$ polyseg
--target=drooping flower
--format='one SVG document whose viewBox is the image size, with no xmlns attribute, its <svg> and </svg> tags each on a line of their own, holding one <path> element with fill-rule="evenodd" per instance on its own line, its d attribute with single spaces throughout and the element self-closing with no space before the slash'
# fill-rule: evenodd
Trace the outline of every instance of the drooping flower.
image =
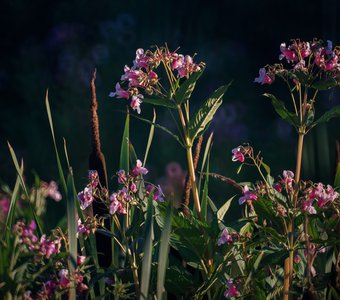
<svg viewBox="0 0 340 300">
<path fill-rule="evenodd" d="M 296 52 L 293 50 L 291 50 L 291 47 L 286 48 L 286 43 L 281 43 L 280 48 L 281 53 L 279 57 L 280 61 L 281 60 L 284 58 L 286 58 L 288 62 L 294 62 L 298 60 L 298 58 Z"/>
<path fill-rule="evenodd" d="M 132 99 L 130 103 L 130 107 L 134 110 L 136 110 L 139 115 L 141 113 L 141 109 L 140 106 L 142 102 L 141 98 L 142 99 L 144 98 L 143 95 L 139 94 L 138 96 L 132 96 Z"/>
<path fill-rule="evenodd" d="M 78 199 L 80 202 L 80 206 L 82 210 L 86 209 L 89 205 L 91 205 L 94 199 L 93 195 L 93 191 L 91 186 L 86 186 L 83 191 L 79 192 L 78 195 Z"/>
<path fill-rule="evenodd" d="M 134 61 L 133 62 L 133 69 L 140 68 L 148 69 L 149 65 L 150 58 L 145 54 L 144 49 L 140 48 L 136 50 L 136 57 Z"/>
<path fill-rule="evenodd" d="M 318 207 L 320 207 L 320 208 L 324 206 L 329 202 L 331 202 L 335 200 L 335 199 L 339 197 L 339 193 L 334 190 L 332 186 L 328 185 L 327 185 L 326 189 L 322 183 L 318 183 L 317 186 L 313 187 L 308 190 L 308 199 L 311 201 L 316 200 L 317 202 Z"/>
<path fill-rule="evenodd" d="M 268 84 L 268 85 L 272 84 L 273 80 L 274 79 L 270 76 L 268 74 L 265 68 L 260 68 L 259 71 L 259 77 L 256 77 L 254 80 L 254 82 L 259 83 L 262 85 L 264 84 Z"/>
<path fill-rule="evenodd" d="M 162 202 L 164 201 L 163 194 L 164 196 L 162 189 L 160 185 L 156 186 L 150 184 L 146 186 L 146 191 L 148 196 L 151 193 L 153 193 L 153 200 L 158 202 Z"/>
<path fill-rule="evenodd" d="M 315 214 L 317 213 L 315 207 L 313 205 L 313 200 L 306 200 L 302 202 L 302 210 L 308 212 L 310 214 Z"/>
<path fill-rule="evenodd" d="M 237 288 L 236 284 L 234 284 L 233 279 L 229 279 L 227 282 L 227 287 L 228 287 L 226 291 L 224 292 L 224 296 L 227 298 L 234 297 L 238 296 L 239 292 Z"/>
<path fill-rule="evenodd" d="M 229 244 L 231 244 L 233 241 L 232 237 L 229 233 L 228 229 L 226 227 L 222 232 L 219 239 L 218 240 L 217 244 L 219 245 L 217 246 L 220 246 L 226 243 Z"/>
<path fill-rule="evenodd" d="M 116 88 L 115 92 L 110 92 L 109 97 L 113 97 L 125 99 L 129 99 L 130 95 L 128 91 L 127 91 L 122 88 L 121 87 L 119 83 L 120 82 L 116 83 L 115 90 Z"/>
<path fill-rule="evenodd" d="M 242 163 L 244 162 L 245 158 L 244 154 L 244 150 L 242 146 L 240 146 L 238 147 L 233 149 L 232 152 L 233 156 L 232 157 L 232 161 L 238 161 Z"/>
<path fill-rule="evenodd" d="M 110 197 L 111 205 L 110 203 L 109 212 L 112 215 L 116 213 L 122 214 L 126 214 L 126 205 L 122 203 L 122 201 L 126 200 L 127 193 L 126 193 L 123 190 L 119 191 L 117 192 L 119 193 L 113 193 Z M 125 199 L 124 198 L 125 196 Z"/>
<path fill-rule="evenodd" d="M 257 196 L 253 191 L 249 190 L 249 188 L 246 184 L 243 189 L 243 196 L 239 198 L 239 205 L 243 205 L 242 204 L 249 200 L 256 201 L 258 197 Z"/>
<path fill-rule="evenodd" d="M 145 175 L 149 172 L 148 171 L 145 167 L 142 166 L 142 162 L 138 159 L 137 158 L 136 165 L 132 170 L 132 175 L 136 177 L 140 175 L 140 174 Z"/>
</svg>

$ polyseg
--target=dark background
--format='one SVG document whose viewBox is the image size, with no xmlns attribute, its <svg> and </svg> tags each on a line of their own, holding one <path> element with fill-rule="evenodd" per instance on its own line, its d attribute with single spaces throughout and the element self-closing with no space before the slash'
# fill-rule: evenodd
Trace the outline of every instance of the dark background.
<svg viewBox="0 0 340 300">
<path fill-rule="evenodd" d="M 12 144 L 19 158 L 23 157 L 25 162 L 25 173 L 28 183 L 33 181 L 32 169 L 36 171 L 43 180 L 58 179 L 57 170 L 44 102 L 45 92 L 48 87 L 58 145 L 62 152 L 62 136 L 67 140 L 70 158 L 77 180 L 77 188 L 81 189 L 86 181 L 90 145 L 89 84 L 93 70 L 97 68 L 97 88 L 102 146 L 107 162 L 109 177 L 115 173 L 119 164 L 119 151 L 125 115 L 121 111 L 125 109 L 123 101 L 107 97 L 122 74 L 124 64 L 132 65 L 136 48 L 167 44 L 173 50 L 180 46 L 180 53 L 189 54 L 198 53 L 195 60 L 207 62 L 207 67 L 195 93 L 192 107 L 196 106 L 215 89 L 233 79 L 232 86 L 224 98 L 224 103 L 212 125 L 215 134 L 211 165 L 212 171 L 234 178 L 238 181 L 256 179 L 255 172 L 245 170 L 238 176 L 235 171 L 238 164 L 231 163 L 231 149 L 244 142 L 250 142 L 257 150 L 261 150 L 266 162 L 271 165 L 273 175 L 281 174 L 283 169 L 295 169 L 296 137 L 292 129 L 275 115 L 269 101 L 260 95 L 266 92 L 271 92 L 289 100 L 287 92 L 278 82 L 271 86 L 261 86 L 253 83 L 260 67 L 278 61 L 280 43 L 295 38 L 310 40 L 315 37 L 332 40 L 336 44 L 340 44 L 339 27 L 339 5 L 336 0 L 318 1 L 268 1 L 201 1 L 46 1 L 2 0 L 0 10 L 0 54 L 0 98 L 1 102 L 0 141 L 0 179 L 12 185 L 15 179 L 15 172 L 7 147 L 7 139 Z M 303 176 L 332 184 L 335 158 L 335 142 L 339 137 L 339 120 L 333 120 L 307 136 Z M 178 161 L 185 169 L 185 153 L 170 137 L 157 130 L 149 158 L 150 180 L 156 181 L 164 176 L 165 166 L 172 161 Z M 149 127 L 137 120 L 132 120 L 132 140 L 139 156 L 143 157 Z M 319 113 L 340 102 L 338 89 L 320 96 L 318 105 Z M 229 192 L 227 186 L 212 182 L 217 188 L 211 192 L 218 202 L 225 200 Z M 157 108 L 158 122 L 175 130 L 166 111 Z M 142 107 L 144 117 L 151 119 L 152 111 L 145 103 Z"/>
</svg>

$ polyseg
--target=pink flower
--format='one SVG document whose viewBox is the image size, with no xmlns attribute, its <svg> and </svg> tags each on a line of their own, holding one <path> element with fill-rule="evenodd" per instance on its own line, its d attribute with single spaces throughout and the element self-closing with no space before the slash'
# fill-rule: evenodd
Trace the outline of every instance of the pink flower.
<svg viewBox="0 0 340 300">
<path fill-rule="evenodd" d="M 125 73 L 121 76 L 121 80 L 123 81 L 128 80 L 129 82 L 129 87 L 135 87 L 139 86 L 140 82 L 140 79 L 141 75 L 143 72 L 139 70 L 135 70 L 131 69 L 126 65 L 125 64 L 124 71 Z"/>
<path fill-rule="evenodd" d="M 270 85 L 273 81 L 273 77 L 272 79 L 267 73 L 266 69 L 264 68 L 260 68 L 259 71 L 259 77 L 255 78 L 254 81 L 254 82 L 258 83 L 262 84 L 260 85 L 266 84 Z"/>
<path fill-rule="evenodd" d="M 86 256 L 78 256 L 77 259 L 77 265 L 79 265 L 83 264 L 86 259 Z"/>
<path fill-rule="evenodd" d="M 130 190 L 132 193 L 136 193 L 137 191 L 137 187 L 135 183 L 133 181 L 130 186 Z"/>
<path fill-rule="evenodd" d="M 59 284 L 61 288 L 65 288 L 69 286 L 68 285 L 70 281 L 68 277 L 68 270 L 66 269 L 61 269 L 58 274 L 59 278 L 60 278 L 59 283 Z"/>
<path fill-rule="evenodd" d="M 136 68 L 143 68 L 148 69 L 149 65 L 149 57 L 145 54 L 143 49 L 141 48 L 140 48 L 136 50 L 136 57 L 134 61 L 133 62 L 134 65 L 133 66 L 134 70 Z"/>
<path fill-rule="evenodd" d="M 132 109 L 137 111 L 138 114 L 142 113 L 141 112 L 140 103 L 141 105 L 142 101 L 141 99 L 145 98 L 143 96 L 143 95 L 139 94 L 138 96 L 132 96 L 132 101 L 131 99 L 130 105 Z"/>
<path fill-rule="evenodd" d="M 232 157 L 232 161 L 238 161 L 242 163 L 243 163 L 245 159 L 244 154 L 244 150 L 242 146 L 240 146 L 238 147 L 233 149 L 232 152 L 233 156 Z"/>
<path fill-rule="evenodd" d="M 229 233 L 228 229 L 226 227 L 222 232 L 219 239 L 218 240 L 218 246 L 220 246 L 226 243 L 229 244 L 231 244 L 233 241 L 232 237 Z"/>
<path fill-rule="evenodd" d="M 125 184 L 125 183 L 127 179 L 126 175 L 125 170 L 119 170 L 117 173 L 118 179 L 118 183 L 121 184 Z"/>
<path fill-rule="evenodd" d="M 315 208 L 314 208 L 312 204 L 313 204 L 313 201 L 309 201 L 307 200 L 302 202 L 302 210 L 308 212 L 310 214 L 315 214 L 317 213 Z"/>
<path fill-rule="evenodd" d="M 177 65 L 173 63 L 172 65 L 174 66 L 175 65 L 178 72 L 178 76 L 181 78 L 186 77 L 188 78 L 193 72 L 197 72 L 201 70 L 200 66 L 199 65 L 194 63 L 193 60 L 193 58 L 191 56 L 187 55 L 184 57 L 179 55 L 179 60 L 180 60 L 177 64 Z"/>
<path fill-rule="evenodd" d="M 10 205 L 10 201 L 7 197 L 3 196 L 0 201 L 0 212 L 4 213 L 3 214 L 3 215 L 7 215 L 9 211 Z"/>
<path fill-rule="evenodd" d="M 238 296 L 239 292 L 237 289 L 237 286 L 233 283 L 233 279 L 229 279 L 227 282 L 227 285 L 228 289 L 224 292 L 224 296 L 227 298 Z"/>
<path fill-rule="evenodd" d="M 281 60 L 284 58 L 286 58 L 288 62 L 293 62 L 298 60 L 298 58 L 295 52 L 296 51 L 290 50 L 291 48 L 289 47 L 287 48 L 285 43 L 281 43 L 280 47 L 280 51 L 282 52 L 279 57 L 280 61 Z"/>
<path fill-rule="evenodd" d="M 142 166 L 142 162 L 138 159 L 137 159 L 135 168 L 132 169 L 132 175 L 136 177 L 140 175 L 140 174 L 145 175 L 149 172 L 148 171 L 145 167 Z"/>
<path fill-rule="evenodd" d="M 301 261 L 301 259 L 299 255 L 295 255 L 293 261 L 294 259 L 294 263 L 296 264 L 299 264 Z"/>
<path fill-rule="evenodd" d="M 78 193 L 78 199 L 80 202 L 80 206 L 82 210 L 86 209 L 93 201 L 94 200 L 93 195 L 93 191 L 91 186 L 86 186 L 84 190 Z"/>
<path fill-rule="evenodd" d="M 46 236 L 45 234 L 41 236 L 40 243 L 40 247 L 39 252 L 48 259 L 53 254 L 58 254 L 60 250 L 61 244 L 60 245 L 60 240 L 52 241 L 46 238 Z"/>
<path fill-rule="evenodd" d="M 93 189 L 94 189 L 98 186 L 99 182 L 99 178 L 97 170 L 89 170 L 88 172 L 88 176 L 90 183 L 89 183 L 92 188 Z"/>
<path fill-rule="evenodd" d="M 27 300 L 33 300 L 32 296 L 31 298 L 31 293 L 33 293 L 29 290 L 28 290 L 24 292 L 23 296 L 24 298 L 22 299 Z"/>
<path fill-rule="evenodd" d="M 129 92 L 121 88 L 120 84 L 118 83 L 117 82 L 115 87 L 116 91 L 114 92 L 110 92 L 109 97 L 113 97 L 120 98 L 129 99 L 130 95 Z"/>
<path fill-rule="evenodd" d="M 239 205 L 241 205 L 245 202 L 249 200 L 253 200 L 256 201 L 258 197 L 257 196 L 254 192 L 250 191 L 248 186 L 246 184 L 243 189 L 243 194 L 244 194 L 243 196 L 239 198 Z"/>
<path fill-rule="evenodd" d="M 122 203 L 123 202 L 119 201 L 124 199 L 118 199 L 120 193 L 120 197 L 121 196 L 125 194 L 122 190 L 117 193 L 113 193 L 110 197 L 111 205 L 110 203 L 109 212 L 112 215 L 116 213 L 123 214 L 127 214 L 125 204 L 124 207 Z"/>
<path fill-rule="evenodd" d="M 90 234 L 90 230 L 82 223 L 80 217 L 78 220 L 77 235 L 79 234 L 79 233 L 88 235 Z"/>
<path fill-rule="evenodd" d="M 327 188 L 325 189 L 323 184 L 321 183 L 317 183 L 319 184 L 315 187 L 314 187 L 309 190 L 308 199 L 312 201 L 317 199 L 317 203 L 318 207 L 322 207 L 326 205 L 328 202 L 332 202 L 333 201 L 337 198 L 339 197 L 339 193 L 335 191 L 334 190 L 331 185 L 327 185 Z"/>
<path fill-rule="evenodd" d="M 159 202 L 164 202 L 163 193 L 161 186 L 159 185 L 156 187 L 153 185 L 150 184 L 146 186 L 146 191 L 148 196 L 151 193 L 153 193 L 153 200 Z"/>
</svg>

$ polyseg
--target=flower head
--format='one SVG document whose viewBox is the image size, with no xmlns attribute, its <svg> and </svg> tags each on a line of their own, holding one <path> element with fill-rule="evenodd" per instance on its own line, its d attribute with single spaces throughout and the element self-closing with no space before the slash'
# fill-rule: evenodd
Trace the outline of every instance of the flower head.
<svg viewBox="0 0 340 300">
<path fill-rule="evenodd" d="M 84 188 L 84 190 L 78 193 L 78 199 L 80 202 L 80 206 L 82 210 L 86 209 L 89 205 L 91 205 L 94 199 L 93 195 L 93 191 L 91 186 L 88 186 Z"/>
<path fill-rule="evenodd" d="M 224 292 L 224 296 L 227 298 L 238 296 L 239 292 L 237 289 L 237 287 L 235 283 L 234 285 L 233 279 L 229 279 L 227 282 L 227 287 L 228 287 L 226 291 Z"/>
<path fill-rule="evenodd" d="M 254 201 L 252 200 L 256 201 L 258 198 L 256 194 L 252 191 L 250 191 L 248 186 L 246 184 L 243 189 L 243 196 L 239 198 L 239 205 L 241 205 L 245 202 L 249 200 Z"/>
<path fill-rule="evenodd" d="M 109 97 L 113 97 L 120 98 L 129 99 L 130 95 L 128 91 L 127 91 L 122 88 L 121 87 L 119 83 L 116 83 L 115 90 L 115 92 L 110 92 Z"/>
<path fill-rule="evenodd" d="M 218 246 L 220 246 L 226 243 L 229 244 L 231 244 L 233 241 L 232 237 L 229 233 L 228 229 L 226 227 L 222 232 L 219 239 L 218 240 Z"/>
<path fill-rule="evenodd" d="M 142 175 L 146 175 L 148 172 L 148 170 L 144 167 L 142 166 L 142 162 L 138 159 L 137 158 L 136 165 L 132 170 L 132 172 L 133 176 L 137 177 L 138 176 L 142 174 Z"/>
<path fill-rule="evenodd" d="M 265 68 L 260 68 L 259 71 L 259 77 L 255 78 L 254 81 L 254 82 L 259 83 L 262 85 L 264 84 L 268 84 L 268 85 L 272 84 L 273 80 L 272 76 L 273 75 L 269 76 Z"/>
<path fill-rule="evenodd" d="M 238 147 L 233 149 L 232 152 L 233 156 L 232 157 L 232 161 L 238 161 L 242 163 L 243 163 L 245 159 L 244 152 L 244 148 L 241 146 Z"/>
</svg>

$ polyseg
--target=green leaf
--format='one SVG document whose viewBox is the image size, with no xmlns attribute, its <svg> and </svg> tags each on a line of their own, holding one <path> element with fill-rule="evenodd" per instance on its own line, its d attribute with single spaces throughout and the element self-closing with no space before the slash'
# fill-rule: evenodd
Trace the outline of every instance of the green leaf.
<svg viewBox="0 0 340 300">
<path fill-rule="evenodd" d="M 6 241 L 8 241 L 9 235 L 11 235 L 13 224 L 15 214 L 16 206 L 17 201 L 20 195 L 19 193 L 20 189 L 20 178 L 18 174 L 17 177 L 13 192 L 12 191 L 10 206 L 8 214 L 6 219 L 5 232 L 4 232 L 6 236 Z M 22 175 L 23 169 L 23 164 L 21 164 L 20 168 L 20 172 Z"/>
<path fill-rule="evenodd" d="M 141 274 L 141 283 L 140 300 L 144 300 L 148 299 L 151 272 L 152 262 L 152 253 L 153 249 L 152 245 L 153 237 L 153 198 L 152 193 L 148 198 L 147 212 L 146 216 L 145 227 L 145 240 L 143 260 Z"/>
<path fill-rule="evenodd" d="M 292 125 L 296 128 L 298 128 L 299 124 L 298 123 L 298 119 L 296 115 L 296 114 L 289 112 L 285 106 L 283 101 L 282 101 L 278 99 L 273 95 L 271 94 L 265 93 L 264 96 L 270 98 L 272 102 L 272 104 L 275 110 L 280 117 L 287 122 Z"/>
<path fill-rule="evenodd" d="M 173 100 L 166 98 L 159 98 L 147 97 L 142 100 L 142 102 L 150 104 L 174 109 L 178 107 L 177 106 L 174 102 Z"/>
<path fill-rule="evenodd" d="M 76 207 L 75 203 L 77 200 L 77 196 L 73 193 L 69 193 L 67 200 L 67 222 L 68 226 L 69 248 L 69 255 L 70 253 L 69 262 L 69 268 L 70 274 L 73 274 L 77 266 L 77 228 L 76 211 Z M 67 186 L 69 191 L 73 191 L 73 178 L 72 169 L 70 169 L 69 174 L 67 180 Z M 75 285 L 72 285 L 69 290 L 70 295 L 70 299 L 76 299 L 76 289 Z"/>
<path fill-rule="evenodd" d="M 166 272 L 168 263 L 169 251 L 169 245 L 171 229 L 171 225 L 172 213 L 173 207 L 171 202 L 169 202 L 167 208 L 166 214 L 165 216 L 164 227 L 162 228 L 162 232 L 160 242 L 159 255 L 158 260 L 157 283 L 157 299 L 161 300 L 166 298 L 166 295 L 164 285 Z"/>
<path fill-rule="evenodd" d="M 204 67 L 202 67 L 200 71 L 194 73 L 180 85 L 180 86 L 176 92 L 174 97 L 177 104 L 180 105 L 190 99 L 192 93 L 195 87 L 196 83 L 196 82 L 200 77 L 204 71 Z"/>
<path fill-rule="evenodd" d="M 150 130 L 148 140 L 144 157 L 143 164 L 144 166 L 146 163 L 146 161 L 148 156 L 149 150 L 151 146 L 154 134 L 154 130 L 155 124 L 154 126 L 156 119 L 156 112 L 154 108 L 153 113 L 153 118 L 152 123 L 150 127 Z"/>
<path fill-rule="evenodd" d="M 23 168 L 24 170 L 23 164 L 23 160 L 21 163 L 21 167 L 19 167 L 19 166 L 16 155 L 14 151 L 9 142 L 8 141 L 8 145 L 13 162 L 18 176 L 19 177 L 21 186 L 28 201 L 29 199 L 30 198 L 27 190 L 26 185 L 23 178 Z M 29 200 L 28 202 L 33 218 L 35 221 L 36 222 L 39 235 L 41 236 L 43 231 L 42 232 L 42 227 L 39 219 L 33 207 L 32 206 L 30 201 Z"/>
<path fill-rule="evenodd" d="M 188 290 L 192 290 L 193 288 L 194 283 L 192 274 L 187 271 L 186 269 L 179 265 L 175 265 L 169 267 L 166 272 L 165 285 L 167 291 L 171 293 L 175 291 L 176 296 L 177 295 L 187 295 L 188 291 Z"/>
<path fill-rule="evenodd" d="M 326 112 L 317 120 L 313 123 L 312 127 L 316 126 L 317 125 L 322 123 L 327 122 L 331 119 L 340 116 L 340 105 L 334 107 L 333 108 Z"/>
<path fill-rule="evenodd" d="M 200 174 L 198 185 L 198 189 L 200 193 L 201 188 L 201 184 L 203 176 L 203 172 L 208 155 L 209 152 L 212 146 L 212 144 L 213 132 L 212 132 L 209 137 L 206 144 L 203 157 L 202 162 L 200 173 Z"/>
<path fill-rule="evenodd" d="M 130 119 L 130 115 L 131 114 L 127 113 L 126 118 L 123 135 L 121 144 L 120 159 L 120 165 L 119 163 L 120 169 L 127 171 L 126 172 L 130 171 L 129 170 L 129 135 Z"/>
<path fill-rule="evenodd" d="M 215 91 L 210 98 L 206 100 L 196 113 L 194 117 L 190 120 L 188 128 L 189 128 L 189 137 L 192 143 L 202 132 L 204 132 L 208 125 L 212 120 L 216 112 L 222 103 L 223 102 L 222 98 L 224 94 L 232 83 L 227 84 L 229 85 L 222 86 Z"/>
<path fill-rule="evenodd" d="M 333 87 L 337 86 L 338 83 L 336 79 L 331 77 L 331 78 L 324 79 L 316 82 L 311 85 L 312 88 L 319 90 L 327 90 Z"/>
<path fill-rule="evenodd" d="M 217 211 L 217 216 L 219 224 L 220 224 L 228 210 L 229 210 L 232 200 L 234 199 L 236 195 L 233 196 L 225 202 L 221 208 Z"/>
<path fill-rule="evenodd" d="M 257 257 L 253 265 L 253 267 L 249 274 L 245 283 L 245 285 L 246 287 L 256 272 L 265 253 L 264 251 L 261 251 Z"/>
<path fill-rule="evenodd" d="M 60 160 L 56 143 L 54 131 L 53 126 L 53 122 L 50 108 L 48 96 L 48 91 L 47 89 L 46 94 L 45 101 L 48 118 L 51 132 L 54 146 L 57 163 L 57 164 L 59 175 L 64 192 L 64 196 L 68 197 L 67 196 L 67 188 L 64 174 L 62 168 Z"/>
</svg>

